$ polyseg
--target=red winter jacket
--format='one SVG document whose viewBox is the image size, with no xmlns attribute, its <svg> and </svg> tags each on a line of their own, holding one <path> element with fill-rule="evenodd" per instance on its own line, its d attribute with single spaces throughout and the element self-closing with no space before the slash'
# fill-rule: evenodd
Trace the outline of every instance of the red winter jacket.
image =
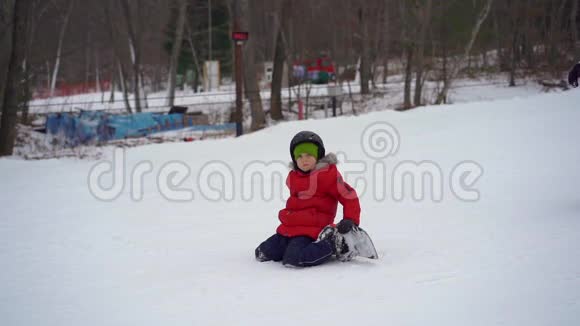
<svg viewBox="0 0 580 326">
<path fill-rule="evenodd" d="M 290 237 L 299 236 L 308 236 L 316 240 L 321 230 L 326 226 L 333 223 L 336 215 L 338 201 L 343 205 L 343 217 L 353 220 L 355 224 L 359 225 L 360 209 L 359 200 L 355 190 L 345 182 L 336 167 L 337 160 L 335 155 L 330 153 L 318 162 L 315 169 L 309 173 L 304 173 L 298 170 L 292 170 L 285 181 L 290 191 L 290 196 L 287 201 L 286 207 L 279 212 L 279 219 L 281 223 L 276 232 L 281 235 Z"/>
</svg>

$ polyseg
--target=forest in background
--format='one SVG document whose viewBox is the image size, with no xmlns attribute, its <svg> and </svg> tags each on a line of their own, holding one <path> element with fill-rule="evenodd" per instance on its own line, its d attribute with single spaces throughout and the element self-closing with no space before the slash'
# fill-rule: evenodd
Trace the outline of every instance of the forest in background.
<svg viewBox="0 0 580 326">
<path fill-rule="evenodd" d="M 14 137 L 14 126 L 19 119 L 26 120 L 28 102 L 36 91 L 53 95 L 60 85 L 93 85 L 98 88 L 106 81 L 110 86 L 123 92 L 127 112 L 142 112 L 147 93 L 167 90 L 168 106 L 172 104 L 176 86 L 191 71 L 190 86 L 198 90 L 204 60 L 220 60 L 222 77 L 233 79 L 233 46 L 230 36 L 237 16 L 241 30 L 249 32 L 251 38 L 244 46 L 244 79 L 246 96 L 252 104 L 252 130 L 264 127 L 265 115 L 260 99 L 258 79 L 265 61 L 274 61 L 271 107 L 267 111 L 274 120 L 282 119 L 280 97 L 283 66 L 325 54 L 331 57 L 339 71 L 346 71 L 337 79 L 347 78 L 353 67 L 359 68 L 361 94 L 371 94 L 378 84 L 386 81 L 389 75 L 400 74 L 404 76 L 404 108 L 424 105 L 421 94 L 426 76 L 442 81 L 443 86 L 434 103 L 445 103 L 447 93 L 458 74 L 476 76 L 485 73 L 506 72 L 510 78 L 505 82 L 515 86 L 516 79 L 528 76 L 547 76 L 558 79 L 580 56 L 580 47 L 578 43 L 579 0 L 451 0 L 443 1 L 421 0 L 203 0 L 7 0 L 0 5 L 0 102 L 3 106 L 0 132 L 0 153 L 8 153 Z"/>
</svg>

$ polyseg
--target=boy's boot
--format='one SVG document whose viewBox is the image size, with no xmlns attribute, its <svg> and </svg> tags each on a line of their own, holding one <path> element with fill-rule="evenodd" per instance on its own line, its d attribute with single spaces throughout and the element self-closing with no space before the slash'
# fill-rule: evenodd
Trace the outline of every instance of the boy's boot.
<svg viewBox="0 0 580 326">
<path fill-rule="evenodd" d="M 348 261 L 355 257 L 357 254 L 356 252 L 349 249 L 349 247 L 342 234 L 340 234 L 336 228 L 332 225 L 328 225 L 319 234 L 317 242 L 324 241 L 328 241 L 330 244 L 334 254 L 338 260 L 343 261 Z"/>
</svg>

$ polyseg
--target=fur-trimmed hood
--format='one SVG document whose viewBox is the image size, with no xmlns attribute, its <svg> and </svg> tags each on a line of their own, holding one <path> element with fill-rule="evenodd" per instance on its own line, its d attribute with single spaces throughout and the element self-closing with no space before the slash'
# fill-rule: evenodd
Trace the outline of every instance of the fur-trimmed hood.
<svg viewBox="0 0 580 326">
<path fill-rule="evenodd" d="M 329 165 L 336 164 L 334 165 L 338 164 L 338 160 L 336 155 L 333 153 L 328 153 L 322 158 L 318 160 L 316 165 L 314 169 L 310 171 L 310 172 L 322 169 L 328 166 Z M 289 163 L 289 168 L 296 171 L 301 171 L 294 165 L 294 161 Z"/>
</svg>

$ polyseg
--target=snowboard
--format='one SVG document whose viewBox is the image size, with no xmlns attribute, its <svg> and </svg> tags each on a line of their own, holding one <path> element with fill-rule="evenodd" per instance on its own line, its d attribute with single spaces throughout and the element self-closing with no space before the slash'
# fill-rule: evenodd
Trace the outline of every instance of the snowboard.
<svg viewBox="0 0 580 326">
<path fill-rule="evenodd" d="M 354 257 L 359 256 L 371 259 L 378 259 L 379 257 L 375 247 L 369 235 L 365 230 L 355 224 L 350 232 L 343 234 L 339 233 L 334 225 L 327 225 L 319 234 L 317 241 L 322 241 L 333 237 L 333 244 L 335 247 L 334 251 L 337 259 L 344 262 L 352 260 Z"/>
<path fill-rule="evenodd" d="M 345 234 L 340 234 L 343 240 L 349 248 L 348 252 L 337 255 L 337 258 L 342 261 L 348 261 L 357 256 L 359 256 L 371 259 L 378 259 L 379 257 L 375 247 L 370 237 L 366 231 L 360 227 L 354 226 L 352 230 Z"/>
</svg>

